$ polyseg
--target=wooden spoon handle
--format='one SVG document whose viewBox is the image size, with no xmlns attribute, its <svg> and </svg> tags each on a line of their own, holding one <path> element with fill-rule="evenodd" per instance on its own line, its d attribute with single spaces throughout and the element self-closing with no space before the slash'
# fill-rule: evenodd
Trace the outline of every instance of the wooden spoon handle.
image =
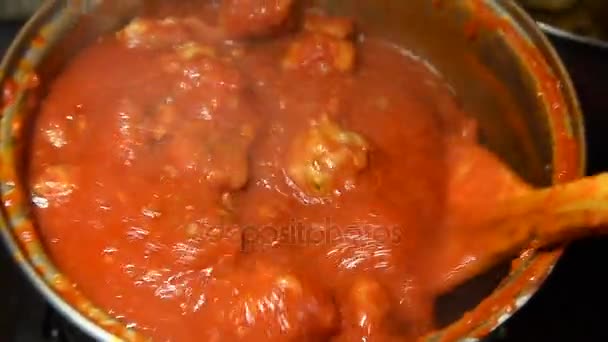
<svg viewBox="0 0 608 342">
<path fill-rule="evenodd" d="M 449 290 L 514 256 L 527 247 L 543 248 L 565 243 L 592 235 L 608 233 L 608 174 L 602 174 L 597 176 L 585 178 L 574 182 L 539 190 L 534 190 L 522 196 L 510 199 L 498 206 L 488 220 L 484 220 L 480 228 L 475 230 L 475 236 L 470 236 L 470 241 L 458 247 L 465 252 L 461 255 L 467 256 L 453 270 L 445 284 Z M 473 255 L 466 255 L 467 248 L 477 253 Z"/>
<path fill-rule="evenodd" d="M 526 246 L 517 241 L 517 237 L 521 236 L 526 238 L 525 244 L 533 241 L 535 247 L 545 247 L 555 244 L 565 243 L 575 239 L 591 235 L 608 233 L 608 228 L 603 226 L 608 224 L 608 174 L 603 174 L 598 176 L 585 178 L 574 182 L 534 191 L 520 197 L 508 200 L 505 205 L 500 207 L 489 223 L 491 229 L 493 225 L 504 234 L 513 234 L 515 238 L 508 249 L 519 250 Z"/>
</svg>

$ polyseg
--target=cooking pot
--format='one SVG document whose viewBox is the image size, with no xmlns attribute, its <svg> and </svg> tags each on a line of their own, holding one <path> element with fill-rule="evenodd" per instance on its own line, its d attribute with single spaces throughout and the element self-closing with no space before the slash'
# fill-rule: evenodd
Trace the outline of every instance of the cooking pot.
<svg viewBox="0 0 608 342">
<path fill-rule="evenodd" d="M 608 77 L 608 40 L 606 40 L 608 29 L 605 19 L 608 14 L 608 1 L 602 0 L 564 0 L 560 1 L 546 0 L 518 0 L 529 9 L 532 16 L 537 20 L 539 25 L 559 51 L 560 55 L 569 71 L 579 95 L 583 111 L 586 115 L 589 164 L 591 173 L 603 171 L 608 162 L 604 152 L 603 136 L 608 123 L 608 103 L 605 99 L 605 82 Z"/>
<path fill-rule="evenodd" d="M 584 161 L 583 126 L 578 102 L 569 77 L 550 44 L 523 10 L 510 1 L 465 0 L 436 1 L 420 0 L 318 0 L 312 2 L 332 13 L 354 16 L 367 33 L 383 35 L 430 63 L 451 85 L 466 111 L 478 120 L 483 144 L 503 158 L 526 180 L 540 186 L 582 177 Z M 120 339 L 141 340 L 145 338 L 89 301 L 53 264 L 40 240 L 35 218 L 31 214 L 29 193 L 23 172 L 26 168 L 29 137 L 39 101 L 43 99 L 48 85 L 76 52 L 101 34 L 113 31 L 126 23 L 142 9 L 144 0 L 66 1 L 46 1 L 19 34 L 3 60 L 0 82 L 4 88 L 0 129 L 0 230 L 4 241 L 29 279 L 56 309 L 93 337 L 100 340 Z M 445 341 L 480 338 L 490 332 L 521 307 L 534 294 L 545 279 L 561 254 L 559 250 L 546 253 L 526 252 L 504 272 L 500 269 L 472 282 L 470 293 L 445 302 L 442 310 L 450 314 L 443 329 L 426 337 L 427 341 Z M 461 298 L 475 298 L 471 302 Z"/>
<path fill-rule="evenodd" d="M 561 57 L 570 73 L 576 88 L 580 97 L 580 101 L 583 112 L 587 114 L 585 118 L 586 123 L 589 165 L 591 173 L 603 171 L 608 164 L 608 160 L 605 154 L 605 129 L 608 125 L 608 102 L 606 98 L 605 85 L 608 78 L 608 42 L 577 35 L 541 22 L 540 26 L 560 52 Z M 608 2 L 604 2 L 607 9 Z"/>
</svg>

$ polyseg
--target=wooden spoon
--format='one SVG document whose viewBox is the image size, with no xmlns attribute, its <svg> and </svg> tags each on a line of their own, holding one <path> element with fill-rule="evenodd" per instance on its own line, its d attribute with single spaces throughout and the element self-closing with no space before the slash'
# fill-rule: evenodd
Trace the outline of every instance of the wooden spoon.
<svg viewBox="0 0 608 342">
<path fill-rule="evenodd" d="M 522 195 L 506 200 L 484 219 L 479 228 L 474 230 L 475 235 L 467 237 L 467 241 L 454 247 L 462 251 L 463 258 L 449 273 L 444 283 L 444 291 L 447 292 L 468 280 L 515 256 L 523 250 L 531 246 L 537 249 L 551 247 L 594 235 L 608 233 L 608 173 L 544 189 L 530 191 Z M 474 254 L 466 254 L 467 250 L 475 251 Z"/>
</svg>

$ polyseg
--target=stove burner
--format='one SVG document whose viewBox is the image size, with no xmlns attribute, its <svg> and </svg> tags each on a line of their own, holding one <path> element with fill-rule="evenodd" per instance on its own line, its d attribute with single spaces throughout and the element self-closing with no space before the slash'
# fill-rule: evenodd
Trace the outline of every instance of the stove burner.
<svg viewBox="0 0 608 342">
<path fill-rule="evenodd" d="M 64 319 L 59 313 L 49 306 L 47 306 L 44 319 L 42 323 L 43 341 L 50 342 L 93 342 L 94 340 L 85 335 L 81 330 L 75 327 Z"/>
</svg>

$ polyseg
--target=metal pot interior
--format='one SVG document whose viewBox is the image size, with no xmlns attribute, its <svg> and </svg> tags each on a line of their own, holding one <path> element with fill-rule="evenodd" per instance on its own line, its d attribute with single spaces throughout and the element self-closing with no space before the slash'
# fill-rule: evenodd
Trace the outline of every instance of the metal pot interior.
<svg viewBox="0 0 608 342">
<path fill-rule="evenodd" d="M 315 0 L 315 4 L 333 13 L 353 16 L 366 32 L 383 35 L 430 64 L 451 86 L 467 112 L 478 120 L 482 134 L 482 143 L 498 154 L 525 179 L 535 185 L 548 185 L 557 179 L 566 180 L 580 176 L 582 172 L 582 125 L 577 102 L 568 78 L 552 50 L 527 16 L 514 5 L 474 0 L 444 1 L 412 0 L 408 1 L 382 0 Z M 6 241 L 31 279 L 52 303 L 90 334 L 104 340 L 108 337 L 106 330 L 129 340 L 134 336 L 83 298 L 70 298 L 68 305 L 56 280 L 62 277 L 45 255 L 43 245 L 24 243 L 21 234 L 24 224 L 32 223 L 28 215 L 29 200 L 22 176 L 25 169 L 23 154 L 27 151 L 27 128 L 35 118 L 37 100 L 44 97 L 45 88 L 74 54 L 101 34 L 117 29 L 140 11 L 144 5 L 142 0 L 108 1 L 49 1 L 29 23 L 11 49 L 3 64 L 2 82 L 12 81 L 22 85 L 33 70 L 41 77 L 41 87 L 33 90 L 21 89 L 15 101 L 4 108 L 0 138 L 2 182 L 2 231 Z M 459 318 L 464 311 L 472 310 L 483 297 L 503 298 L 507 295 L 512 300 L 482 314 L 483 318 L 464 329 L 454 324 L 444 332 L 449 335 L 456 332 L 459 338 L 482 335 L 497 325 L 532 294 L 536 291 L 558 257 L 558 253 L 529 258 L 509 274 L 508 264 L 466 285 L 452 297 L 440 300 L 440 320 L 447 324 Z M 558 98 L 551 102 L 539 94 L 546 92 L 547 80 L 538 78 L 540 73 L 548 73 L 555 79 Z M 528 49 L 533 49 L 538 60 L 531 60 Z M 534 270 L 535 279 L 521 279 Z M 569 141 L 561 143 L 558 137 L 567 134 Z M 26 128 L 16 133 L 15 123 Z"/>
</svg>

